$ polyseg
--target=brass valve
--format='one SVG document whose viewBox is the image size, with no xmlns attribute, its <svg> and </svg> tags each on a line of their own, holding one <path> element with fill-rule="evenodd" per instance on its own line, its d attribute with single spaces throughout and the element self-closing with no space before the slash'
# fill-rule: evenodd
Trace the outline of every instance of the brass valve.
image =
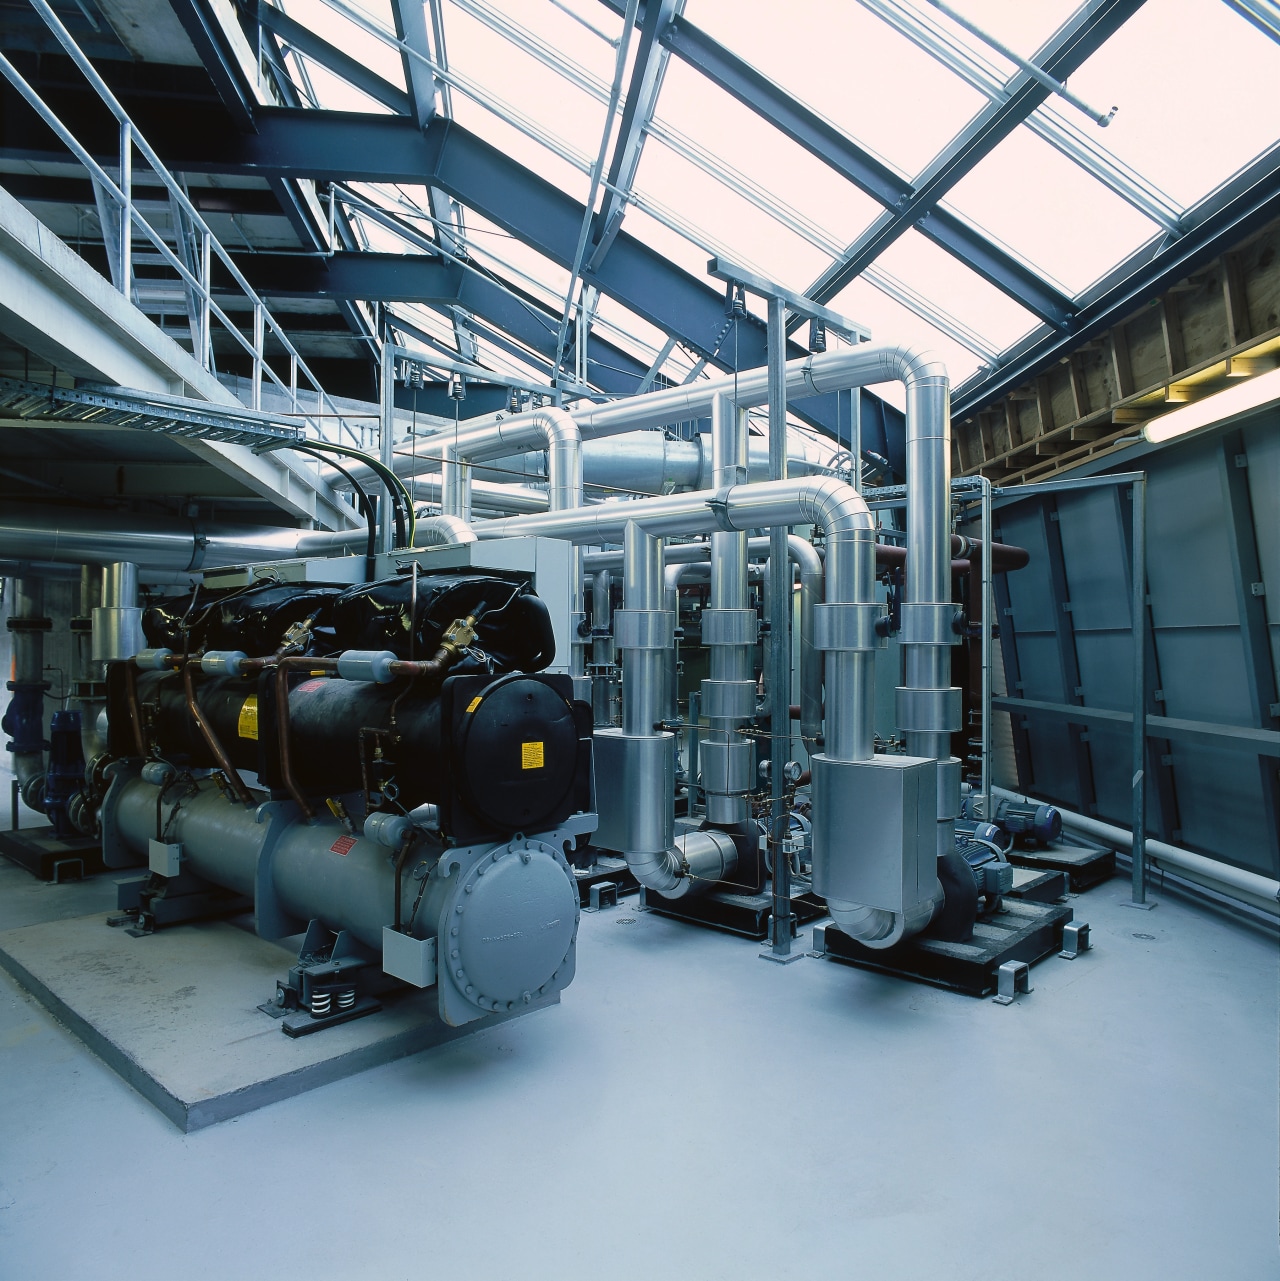
<svg viewBox="0 0 1280 1281">
<path fill-rule="evenodd" d="M 469 614 L 465 619 L 455 619 L 443 633 L 440 643 L 440 649 L 446 651 L 455 662 L 461 655 L 475 640 L 477 619 L 474 615 Z"/>
</svg>

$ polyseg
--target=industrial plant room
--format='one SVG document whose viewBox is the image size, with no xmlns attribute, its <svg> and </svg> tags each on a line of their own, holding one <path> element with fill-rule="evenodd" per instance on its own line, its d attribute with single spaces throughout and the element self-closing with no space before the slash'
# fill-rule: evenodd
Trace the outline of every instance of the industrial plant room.
<svg viewBox="0 0 1280 1281">
<path fill-rule="evenodd" d="M 0 810 L 0 1278 L 685 1279 L 1264 1281 L 1280 1271 L 1280 4 L 1253 0 L 0 0 Z"/>
</svg>

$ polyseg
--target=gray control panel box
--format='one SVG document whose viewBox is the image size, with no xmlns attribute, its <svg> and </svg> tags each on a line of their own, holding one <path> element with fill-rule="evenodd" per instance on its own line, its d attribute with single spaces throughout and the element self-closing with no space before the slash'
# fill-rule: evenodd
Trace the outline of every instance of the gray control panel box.
<svg viewBox="0 0 1280 1281">
<path fill-rule="evenodd" d="M 824 897 L 896 912 L 908 911 L 933 895 L 936 881 L 937 768 L 934 760 L 889 754 L 858 762 L 837 761 L 817 754 L 811 758 L 813 811 L 813 889 Z"/>
<path fill-rule="evenodd" d="M 437 983 L 437 940 L 433 938 L 420 939 L 383 926 L 383 971 L 417 988 L 429 988 Z"/>
</svg>

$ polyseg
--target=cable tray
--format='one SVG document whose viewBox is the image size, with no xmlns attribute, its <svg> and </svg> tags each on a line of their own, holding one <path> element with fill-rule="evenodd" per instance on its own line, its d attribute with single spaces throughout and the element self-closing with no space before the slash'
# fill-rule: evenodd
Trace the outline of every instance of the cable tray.
<svg viewBox="0 0 1280 1281">
<path fill-rule="evenodd" d="M 251 410 L 230 410 L 200 402 L 116 387 L 66 388 L 0 377 L 0 417 L 39 423 L 65 423 L 141 430 L 165 435 L 250 446 L 293 442 L 305 439 L 303 428 Z"/>
</svg>

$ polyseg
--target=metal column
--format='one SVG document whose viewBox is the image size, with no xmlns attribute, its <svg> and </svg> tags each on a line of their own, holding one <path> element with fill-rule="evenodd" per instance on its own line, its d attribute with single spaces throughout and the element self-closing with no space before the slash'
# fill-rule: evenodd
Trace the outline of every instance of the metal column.
<svg viewBox="0 0 1280 1281">
<path fill-rule="evenodd" d="M 1151 907 L 1146 898 L 1146 795 L 1145 772 L 1146 736 L 1146 624 L 1147 609 L 1146 558 L 1145 475 L 1132 484 L 1132 614 L 1133 650 L 1132 816 L 1132 907 Z"/>
<path fill-rule="evenodd" d="M 790 743 L 791 644 L 790 639 L 791 599 L 791 566 L 787 544 L 789 529 L 779 525 L 770 530 L 770 592 L 769 596 L 770 642 L 769 700 L 770 718 L 770 813 L 769 838 L 772 862 L 772 905 L 770 929 L 771 953 L 778 958 L 790 955 L 792 931 L 790 868 L 784 847 L 789 819 L 784 801 L 785 771 Z M 770 480 L 787 479 L 786 420 L 786 333 L 783 301 L 778 297 L 768 298 L 768 335 Z"/>
</svg>

